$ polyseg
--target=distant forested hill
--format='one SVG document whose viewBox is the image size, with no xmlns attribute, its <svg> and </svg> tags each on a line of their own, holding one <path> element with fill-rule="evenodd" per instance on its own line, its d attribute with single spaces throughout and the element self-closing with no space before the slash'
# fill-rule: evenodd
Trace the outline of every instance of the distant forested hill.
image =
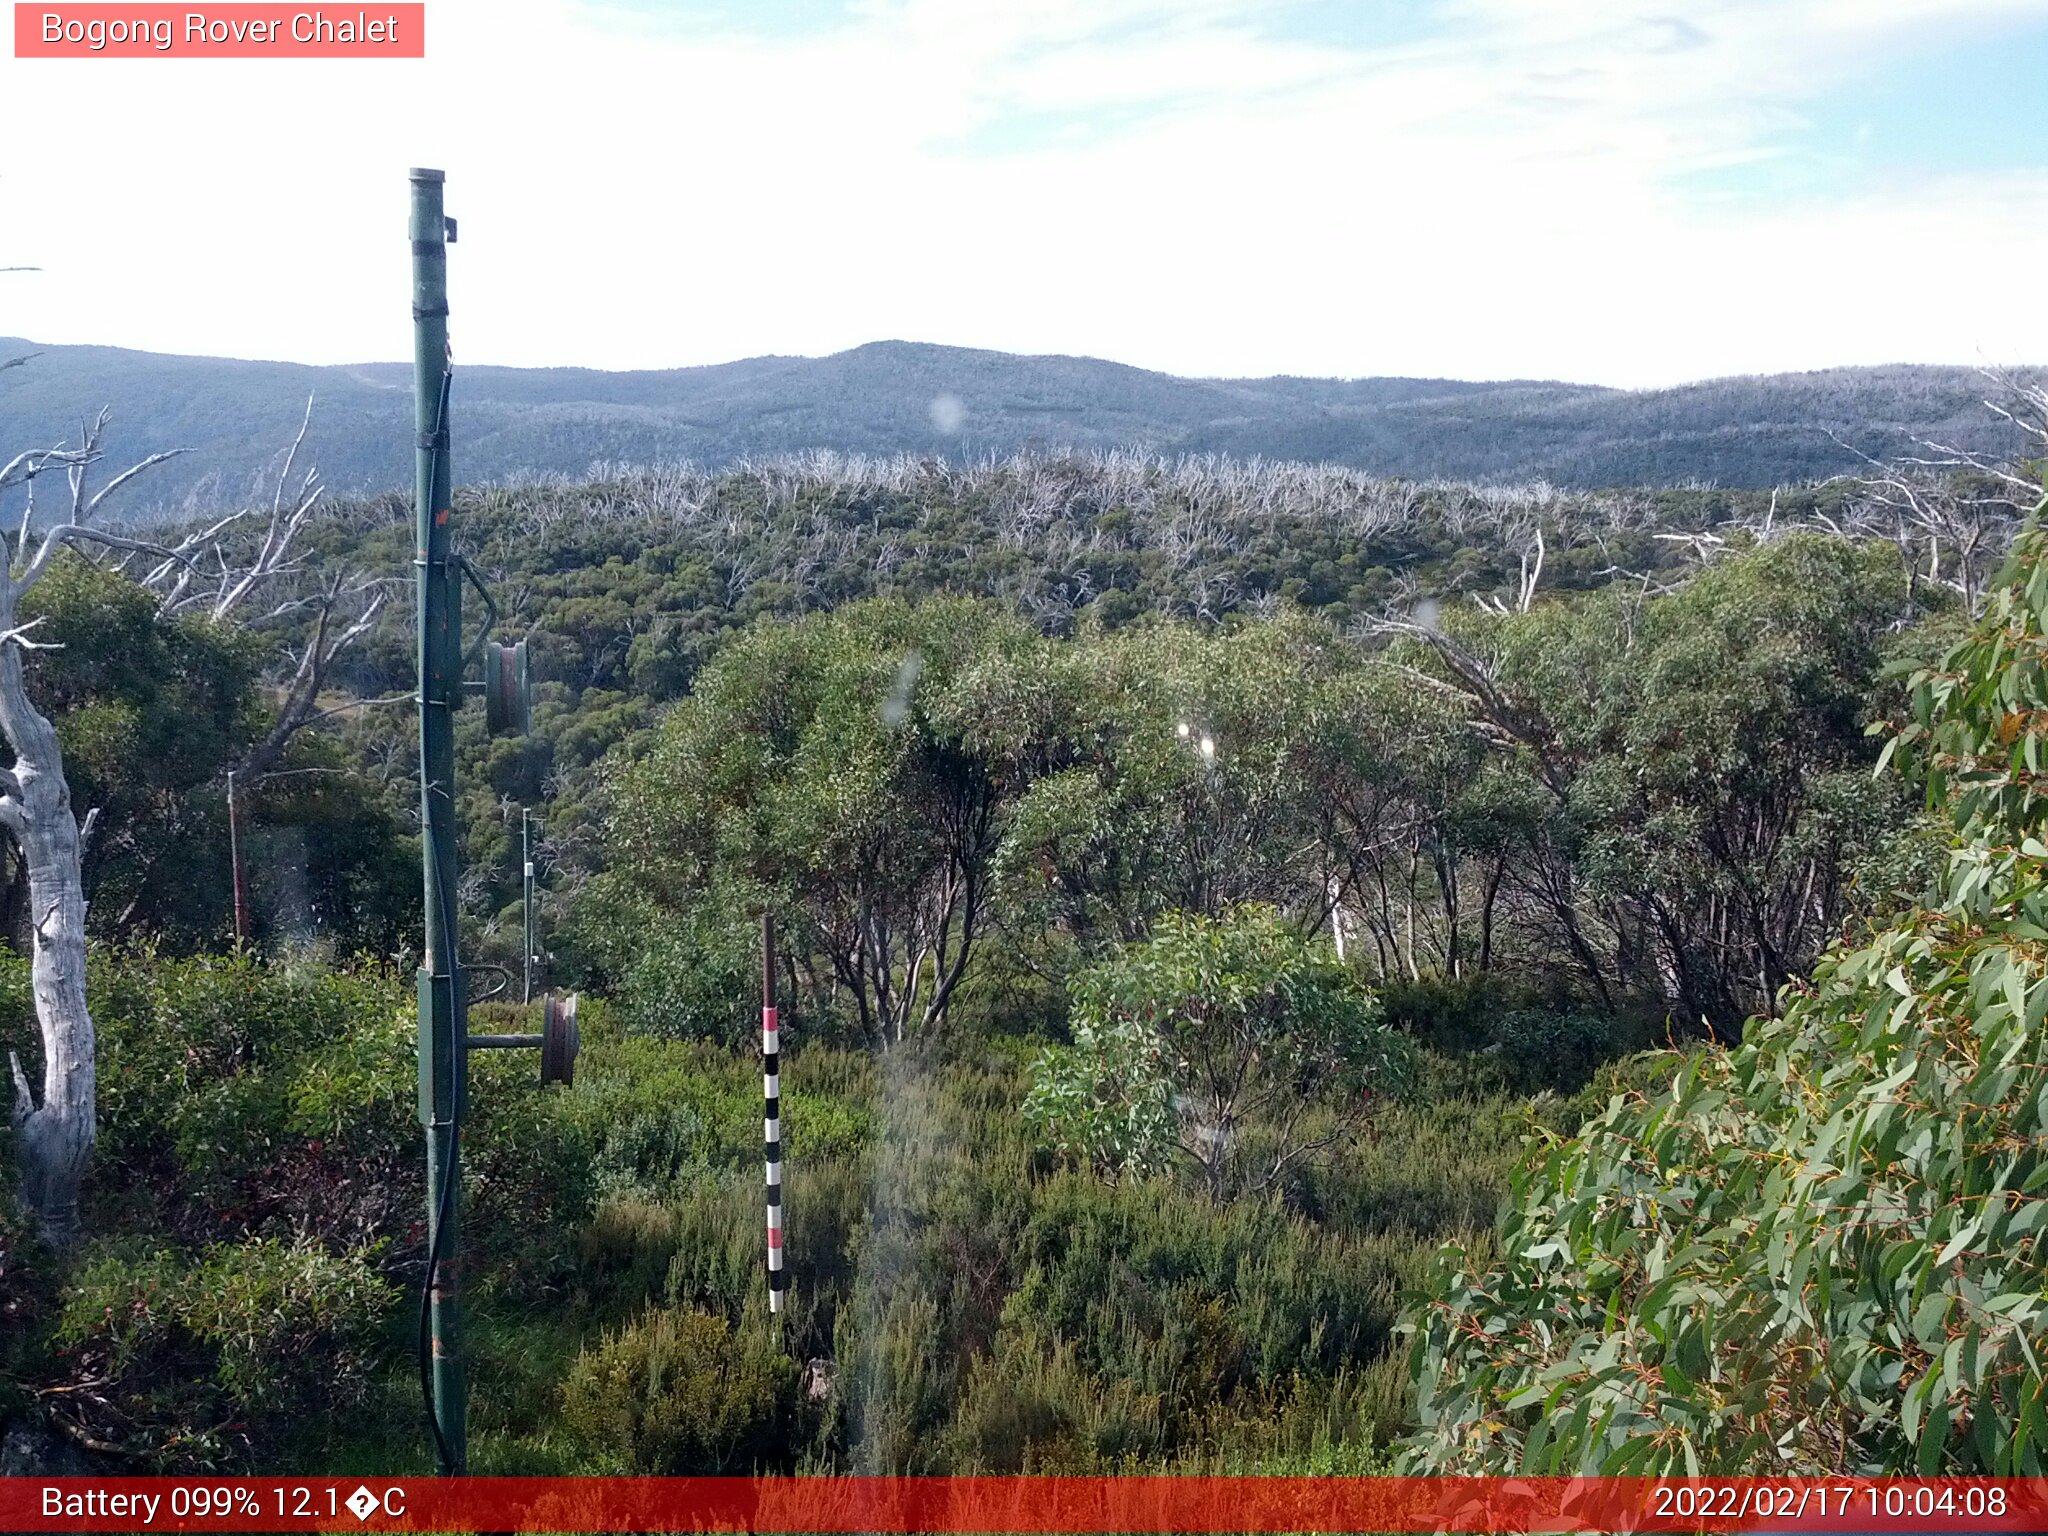
<svg viewBox="0 0 2048 1536">
<path fill-rule="evenodd" d="M 2012 448 L 1983 404 L 1987 384 L 1973 369 L 1898 366 L 1728 379 L 1648 392 L 1529 381 L 1487 383 L 1393 378 L 1217 380 L 1179 378 L 1094 359 L 1030 356 L 889 341 L 821 358 L 762 357 L 709 367 L 643 372 L 475 367 L 457 371 L 458 477 L 469 484 L 538 475 L 586 478 L 593 466 L 688 461 L 707 467 L 810 448 L 968 459 L 1026 449 L 1127 447 L 1330 462 L 1406 478 L 1547 480 L 1565 488 L 1670 485 L 1694 480 L 1744 489 L 1818 478 L 1856 466 L 1837 437 L 1876 457 L 1903 452 L 1916 435 L 1997 453 Z M 11 449 L 75 436 L 81 418 L 110 405 L 117 458 L 182 446 L 193 452 L 151 477 L 157 508 L 248 496 L 295 432 L 308 393 L 318 396 L 307 452 L 337 492 L 401 487 L 411 478 L 410 365 L 323 366 L 158 355 L 100 347 L 48 347 L 25 366 L 0 372 L 0 426 Z M 38 350 L 33 342 L 0 338 L 0 359 Z"/>
</svg>

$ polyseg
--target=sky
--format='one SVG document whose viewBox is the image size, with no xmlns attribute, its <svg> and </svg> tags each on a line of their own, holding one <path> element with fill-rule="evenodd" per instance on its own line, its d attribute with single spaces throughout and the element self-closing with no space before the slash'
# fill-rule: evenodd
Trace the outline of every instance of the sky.
<svg viewBox="0 0 2048 1536">
<path fill-rule="evenodd" d="M 409 357 L 406 167 L 442 167 L 461 238 L 451 254 L 451 333 L 459 362 L 656 369 L 770 353 L 819 355 L 884 338 L 1100 357 L 1187 375 L 1534 377 L 1644 388 L 1731 374 L 1891 362 L 2048 363 L 2047 0 L 793 0 L 429 0 L 426 60 L 0 60 L 0 263 L 43 269 L 0 276 L 0 336 L 332 364 Z"/>
</svg>

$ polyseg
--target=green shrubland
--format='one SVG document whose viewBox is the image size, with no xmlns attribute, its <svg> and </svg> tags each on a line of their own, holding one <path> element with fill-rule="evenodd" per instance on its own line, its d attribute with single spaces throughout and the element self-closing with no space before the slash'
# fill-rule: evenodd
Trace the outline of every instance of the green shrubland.
<svg viewBox="0 0 2048 1536">
<path fill-rule="evenodd" d="M 537 736 L 511 744 L 463 723 L 464 953 L 507 960 L 518 803 L 545 797 L 546 969 L 585 992 L 575 1085 L 541 1089 L 524 1054 L 473 1060 L 463 1184 L 473 1467 L 480 1472 L 989 1471 L 1514 1469 L 2035 1468 L 2047 1423 L 2027 1335 L 2038 1323 L 2039 956 L 2036 674 L 2048 577 L 2034 541 L 1976 636 L 1938 662 L 1970 617 L 1886 542 L 1732 529 L 1717 559 L 1685 569 L 1655 530 L 1723 526 L 1703 494 L 1605 531 L 1548 523 L 1566 580 L 1523 609 L 1421 601 L 1502 585 L 1508 534 L 1459 543 L 1476 503 L 1446 487 L 1343 541 L 1231 501 L 1209 533 L 1189 484 L 1148 483 L 1143 545 L 1127 542 L 1131 508 L 1060 501 L 1051 526 L 1070 567 L 1050 586 L 1028 497 L 998 476 L 960 482 L 983 502 L 916 507 L 898 488 L 736 475 L 704 507 L 618 507 L 579 521 L 550 493 L 485 495 L 477 526 L 541 634 Z M 132 656 L 49 658 L 55 715 L 96 795 L 139 810 L 96 874 L 91 990 L 103 1096 L 84 1247 L 50 1253 L 0 1195 L 0 1418 L 44 1425 L 124 1469 L 412 1470 L 429 1465 L 415 1358 L 425 1210 L 403 885 L 410 764 L 398 715 L 310 733 L 250 811 L 259 912 L 250 945 L 227 943 L 209 734 L 262 724 L 257 675 L 234 633 L 157 626 L 117 603 Z M 788 1305 L 765 1308 L 757 945 L 762 910 L 782 932 Z M 356 560 L 396 537 L 373 509 L 316 537 L 315 560 Z M 782 544 L 851 528 L 867 555 L 794 579 Z M 364 695 L 398 687 L 410 652 L 385 628 L 349 664 Z M 27 965 L 0 957 L 0 1046 L 30 1049 Z M 1880 757 L 1899 723 L 1946 827 Z M 80 567 L 49 590 L 81 613 L 117 576 Z M 137 730 L 165 744 L 161 773 L 130 776 L 118 743 Z M 476 1029 L 531 1029 L 530 1005 L 477 1003 Z M 1667 581 L 1606 579 L 1595 552 Z"/>
<path fill-rule="evenodd" d="M 911 1470 L 1368 1464 L 1403 1425 L 1407 1402 L 1391 1337 L 1401 1297 L 1439 1237 L 1480 1238 L 1516 1143 L 1506 1100 L 1459 1096 L 1388 1104 L 1363 1137 L 1302 1168 L 1286 1197 L 1213 1199 L 1201 1178 L 1164 1173 L 1109 1182 L 1056 1158 L 1023 1115 L 1033 1056 L 1024 1044 L 915 1041 L 887 1054 L 811 1043 L 785 1064 L 791 1307 L 771 1326 L 762 1277 L 758 1068 L 727 1046 L 632 1032 L 594 1006 L 575 1088 L 539 1091 L 528 1067 L 479 1059 L 465 1174 L 479 1468 L 714 1472 L 755 1465 Z M 93 995 L 110 1070 L 88 1246 L 59 1261 L 13 1226 L 0 1300 L 16 1324 L 5 1365 L 13 1411 L 46 1415 L 133 1467 L 424 1466 L 413 1352 L 423 1182 L 413 1112 L 409 989 L 394 974 L 134 954 L 96 960 Z M 18 1004 L 21 971 L 0 969 Z"/>
</svg>

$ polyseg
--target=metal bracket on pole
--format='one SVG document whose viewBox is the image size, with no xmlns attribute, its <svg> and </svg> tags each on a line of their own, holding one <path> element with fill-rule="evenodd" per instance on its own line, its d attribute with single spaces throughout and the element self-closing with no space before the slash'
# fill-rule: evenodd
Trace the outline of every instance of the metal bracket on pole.
<svg viewBox="0 0 2048 1536">
<path fill-rule="evenodd" d="M 486 585 L 470 561 L 458 552 L 450 558 L 486 605 L 486 617 L 476 640 L 463 655 L 465 673 L 483 651 L 491 630 L 495 626 L 499 611 Z"/>
<path fill-rule="evenodd" d="M 573 1085 L 574 1064 L 580 1052 L 580 1032 L 577 1021 L 579 994 L 549 993 L 543 1002 L 543 1031 L 537 1034 L 468 1035 L 465 1042 L 467 1048 L 494 1050 L 537 1049 L 540 1053 L 541 1082 L 544 1087 L 551 1084 Z"/>
</svg>

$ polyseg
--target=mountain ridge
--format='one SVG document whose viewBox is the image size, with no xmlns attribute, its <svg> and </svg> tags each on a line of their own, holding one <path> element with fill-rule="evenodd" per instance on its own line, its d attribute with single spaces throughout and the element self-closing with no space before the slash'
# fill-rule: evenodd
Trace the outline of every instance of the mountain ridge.
<svg viewBox="0 0 2048 1536">
<path fill-rule="evenodd" d="M 1554 381 L 1374 377 L 1187 378 L 1086 356 L 1026 355 L 885 339 L 817 358 L 773 354 L 661 371 L 457 366 L 454 397 L 459 483 L 499 482 L 534 476 L 587 477 L 596 466 L 689 460 L 708 466 L 808 449 L 963 458 L 1014 452 L 1123 448 L 1332 462 L 1404 479 L 1546 480 L 1572 489 L 1702 482 L 1750 489 L 1840 474 L 1929 438 L 1992 453 L 2017 447 L 2017 435 L 1981 405 L 1991 386 L 1975 369 L 1896 365 L 1743 375 L 1648 391 Z M 190 454 L 157 470 L 134 508 L 194 507 L 257 495 L 291 441 L 310 393 L 316 402 L 300 464 L 315 463 L 338 494 L 401 488 L 411 482 L 410 364 L 389 362 L 314 365 L 0 340 L 0 359 L 35 352 L 28 365 L 0 372 L 0 419 L 10 452 L 68 437 L 104 403 L 113 413 L 106 445 L 118 461 L 181 447 Z"/>
</svg>

